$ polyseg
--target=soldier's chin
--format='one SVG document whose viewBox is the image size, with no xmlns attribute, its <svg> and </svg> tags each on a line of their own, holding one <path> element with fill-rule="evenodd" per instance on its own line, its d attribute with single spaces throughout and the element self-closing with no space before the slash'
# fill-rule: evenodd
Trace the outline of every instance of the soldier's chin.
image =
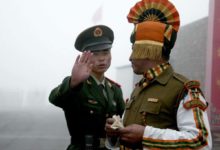
<svg viewBox="0 0 220 150">
<path fill-rule="evenodd" d="M 99 70 L 103 70 L 108 71 L 106 70 L 110 67 L 108 66 L 104 65 L 106 66 L 102 66 L 98 67 Z"/>
<path fill-rule="evenodd" d="M 97 72 L 102 73 L 106 72 L 108 68 L 99 68 L 97 71 Z"/>
</svg>

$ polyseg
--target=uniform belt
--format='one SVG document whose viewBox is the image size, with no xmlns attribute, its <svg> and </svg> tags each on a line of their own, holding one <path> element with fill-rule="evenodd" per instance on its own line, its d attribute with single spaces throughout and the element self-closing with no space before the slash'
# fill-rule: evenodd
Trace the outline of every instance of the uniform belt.
<svg viewBox="0 0 220 150">
<path fill-rule="evenodd" d="M 104 148 L 105 146 L 105 138 L 99 138 L 92 135 L 85 135 L 85 146 L 93 146 L 99 148 Z"/>
</svg>

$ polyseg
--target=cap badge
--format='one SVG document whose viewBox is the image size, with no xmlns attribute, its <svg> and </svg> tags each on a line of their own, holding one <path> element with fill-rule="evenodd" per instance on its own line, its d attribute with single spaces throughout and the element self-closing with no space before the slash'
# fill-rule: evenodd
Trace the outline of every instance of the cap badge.
<svg viewBox="0 0 220 150">
<path fill-rule="evenodd" d="M 101 28 L 97 27 L 94 31 L 93 34 L 94 32 L 94 37 L 98 37 L 102 36 L 103 32 Z"/>
</svg>

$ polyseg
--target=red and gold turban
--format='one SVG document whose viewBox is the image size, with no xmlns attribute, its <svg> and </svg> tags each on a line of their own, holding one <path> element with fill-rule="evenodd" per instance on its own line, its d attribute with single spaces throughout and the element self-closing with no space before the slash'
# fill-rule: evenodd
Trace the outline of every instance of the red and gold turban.
<svg viewBox="0 0 220 150">
<path fill-rule="evenodd" d="M 138 2 L 131 8 L 127 18 L 130 23 L 134 23 L 135 27 L 131 35 L 131 41 L 133 45 L 133 51 L 131 55 L 131 59 L 143 59 L 147 58 L 153 60 L 161 60 L 161 58 L 169 58 L 170 52 L 174 45 L 176 39 L 176 35 L 178 31 L 180 25 L 180 21 L 178 12 L 173 4 L 167 0 L 143 0 Z"/>
</svg>

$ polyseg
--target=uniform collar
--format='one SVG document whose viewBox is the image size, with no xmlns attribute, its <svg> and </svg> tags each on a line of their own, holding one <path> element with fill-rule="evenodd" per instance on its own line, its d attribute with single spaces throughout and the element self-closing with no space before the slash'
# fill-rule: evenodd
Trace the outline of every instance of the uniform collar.
<svg viewBox="0 0 220 150">
<path fill-rule="evenodd" d="M 172 66 L 169 67 L 159 76 L 155 79 L 157 82 L 163 85 L 167 84 L 167 83 L 172 76 L 173 76 L 173 71 L 174 73 Z"/>
<path fill-rule="evenodd" d="M 149 69 L 145 72 L 143 76 L 145 77 L 139 82 L 139 86 L 141 86 L 145 87 L 149 85 L 151 83 L 155 81 L 159 82 L 161 84 L 165 85 L 168 81 L 172 75 L 173 74 L 173 70 L 170 64 L 168 63 L 162 63 L 164 64 L 160 64 L 154 67 Z"/>
<path fill-rule="evenodd" d="M 91 76 L 95 81 L 97 84 L 98 85 L 103 84 L 101 85 L 105 86 L 105 79 L 106 81 L 105 76 L 101 83 L 95 76 L 91 75 Z"/>
<path fill-rule="evenodd" d="M 168 62 L 166 63 L 159 64 L 154 67 L 150 68 L 144 73 L 144 77 L 149 81 L 151 81 L 155 79 L 155 78 L 159 76 L 166 70 L 170 67 L 170 65 Z"/>
</svg>

